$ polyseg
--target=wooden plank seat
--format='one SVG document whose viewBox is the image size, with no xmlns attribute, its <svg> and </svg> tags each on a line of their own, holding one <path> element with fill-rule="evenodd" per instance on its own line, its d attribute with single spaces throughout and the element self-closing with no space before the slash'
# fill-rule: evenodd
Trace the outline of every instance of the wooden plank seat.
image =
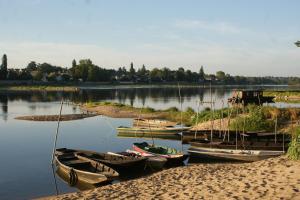
<svg viewBox="0 0 300 200">
<path fill-rule="evenodd" d="M 70 160 L 63 163 L 66 165 L 72 167 L 79 167 L 86 166 L 90 165 L 90 162 L 77 159 L 78 160 Z"/>
</svg>

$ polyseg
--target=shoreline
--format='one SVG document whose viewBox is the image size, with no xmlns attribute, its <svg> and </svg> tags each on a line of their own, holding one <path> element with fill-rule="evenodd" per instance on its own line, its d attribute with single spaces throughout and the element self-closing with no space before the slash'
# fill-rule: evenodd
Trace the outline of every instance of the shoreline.
<svg viewBox="0 0 300 200">
<path fill-rule="evenodd" d="M 294 161 L 290 160 L 285 156 L 281 156 L 251 163 L 204 163 L 168 169 L 161 171 L 145 177 L 140 178 L 105 186 L 90 190 L 72 193 L 63 194 L 58 196 L 41 197 L 40 199 L 45 199 L 50 200 L 55 199 L 59 200 L 76 199 L 300 199 L 300 169 L 299 167 L 300 161 Z"/>
<path fill-rule="evenodd" d="M 72 90 L 89 89 L 101 89 L 124 88 L 152 88 L 161 87 L 178 88 L 178 83 L 181 88 L 187 87 L 204 88 L 208 88 L 211 86 L 206 83 L 205 84 L 201 83 L 178 82 L 156 83 L 145 83 L 123 82 L 116 83 L 106 82 L 84 82 L 80 83 L 70 82 L 63 83 L 55 82 L 51 83 L 43 82 L 21 82 L 23 81 L 17 82 L 16 81 L 6 82 L 0 81 L 0 90 L 6 90 L 10 91 L 21 90 L 41 90 L 40 88 L 48 90 L 61 90 L 61 88 L 68 88 Z M 212 88 L 233 88 L 258 87 L 264 87 L 269 88 L 276 87 L 297 88 L 300 86 L 288 85 L 262 85 L 256 84 L 252 85 L 230 84 L 212 84 Z M 267 90 L 267 92 L 273 92 L 272 88 L 271 90 Z"/>
</svg>

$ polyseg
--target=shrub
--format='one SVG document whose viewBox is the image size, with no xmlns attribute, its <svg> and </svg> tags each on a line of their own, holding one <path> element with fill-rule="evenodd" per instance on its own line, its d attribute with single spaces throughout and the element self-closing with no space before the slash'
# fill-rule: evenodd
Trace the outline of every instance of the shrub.
<svg viewBox="0 0 300 200">
<path fill-rule="evenodd" d="M 171 107 L 167 109 L 164 111 L 171 112 L 178 112 L 179 111 L 177 107 Z"/>
<path fill-rule="evenodd" d="M 289 145 L 288 151 L 287 154 L 290 159 L 295 160 L 299 160 L 300 158 L 300 127 L 298 127 L 293 131 L 292 135 L 292 139 Z"/>
<path fill-rule="evenodd" d="M 195 112 L 191 107 L 188 107 L 185 112 L 192 114 L 196 113 Z"/>
<path fill-rule="evenodd" d="M 142 108 L 142 112 L 145 113 L 151 113 L 155 112 L 155 109 L 150 107 L 145 107 L 147 108 Z"/>
<path fill-rule="evenodd" d="M 266 131 L 273 130 L 274 126 L 274 121 L 272 120 L 268 120 L 264 113 L 262 108 L 257 106 L 255 107 L 250 107 L 249 112 L 247 116 L 240 116 L 235 119 L 230 125 L 230 128 L 233 130 L 237 129 L 238 130 L 255 131 Z"/>
</svg>

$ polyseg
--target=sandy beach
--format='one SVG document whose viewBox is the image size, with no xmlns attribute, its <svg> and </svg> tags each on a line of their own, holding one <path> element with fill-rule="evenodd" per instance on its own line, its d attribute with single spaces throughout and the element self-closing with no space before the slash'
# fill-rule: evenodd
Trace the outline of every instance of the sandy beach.
<svg viewBox="0 0 300 200">
<path fill-rule="evenodd" d="M 273 199 L 300 199 L 300 161 L 293 161 L 289 160 L 284 156 L 251 163 L 233 163 L 223 164 L 209 163 L 201 164 L 203 163 L 192 164 L 188 166 L 174 168 L 165 170 L 142 178 L 105 186 L 95 189 L 81 192 L 66 194 L 58 196 L 47 197 L 43 199 L 125 199 Z"/>
</svg>

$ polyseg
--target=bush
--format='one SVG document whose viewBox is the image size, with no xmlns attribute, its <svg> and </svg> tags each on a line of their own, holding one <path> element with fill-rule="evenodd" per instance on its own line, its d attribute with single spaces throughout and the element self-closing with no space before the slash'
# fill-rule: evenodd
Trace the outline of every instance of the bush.
<svg viewBox="0 0 300 200">
<path fill-rule="evenodd" d="M 242 116 L 238 117 L 230 124 L 230 128 L 233 130 L 242 130 L 244 129 L 246 131 L 269 131 L 274 129 L 274 121 L 269 119 L 269 121 L 267 118 L 262 108 L 257 106 L 253 107 L 248 108 L 249 114 L 248 112 L 247 116 Z"/>
<path fill-rule="evenodd" d="M 142 108 L 142 112 L 145 113 L 151 113 L 155 112 L 155 109 L 150 107 L 145 107 L 147 108 Z"/>
<path fill-rule="evenodd" d="M 164 111 L 171 112 L 178 112 L 179 111 L 177 107 L 171 107 L 167 109 Z"/>
<path fill-rule="evenodd" d="M 223 109 L 213 111 L 215 112 L 210 111 L 212 110 L 206 109 L 198 114 L 198 118 L 197 119 L 197 114 L 193 115 L 192 120 L 193 124 L 196 124 L 201 122 L 210 121 L 211 119 L 215 120 L 216 119 L 226 118 L 228 115 L 229 108 L 225 108 Z"/>
<path fill-rule="evenodd" d="M 290 159 L 295 160 L 299 160 L 300 158 L 300 127 L 298 127 L 293 131 L 292 135 L 292 139 L 289 145 L 288 151 L 287 154 Z"/>
<path fill-rule="evenodd" d="M 196 112 L 190 107 L 188 107 L 185 112 L 187 113 L 194 114 Z"/>
</svg>

